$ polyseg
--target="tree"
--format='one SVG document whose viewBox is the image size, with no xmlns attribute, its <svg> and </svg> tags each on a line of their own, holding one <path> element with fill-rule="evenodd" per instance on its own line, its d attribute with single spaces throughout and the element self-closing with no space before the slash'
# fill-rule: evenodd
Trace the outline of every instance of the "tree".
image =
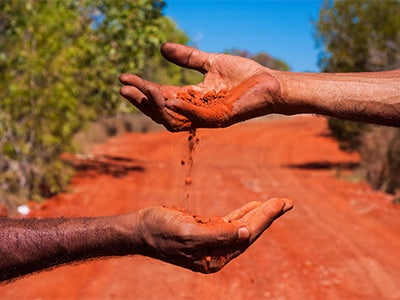
<svg viewBox="0 0 400 300">
<path fill-rule="evenodd" d="M 60 159 L 60 153 L 71 149 L 71 137 L 89 120 L 101 114 L 115 112 L 121 102 L 118 93 L 119 86 L 118 77 L 121 72 L 139 72 L 144 68 L 146 58 L 152 56 L 166 36 L 160 29 L 166 21 L 161 12 L 165 2 L 159 0 L 115 0 L 81 1 L 71 0 L 59 1 L 7 0 L 0 3 L 0 193 L 18 193 L 22 198 L 35 199 L 56 193 L 63 189 L 71 173 L 67 164 Z"/>
<path fill-rule="evenodd" d="M 350 72 L 375 71 L 400 68 L 400 53 L 399 49 L 400 41 L 400 1 L 396 0 L 387 1 L 371 0 L 364 1 L 326 1 L 320 11 L 319 15 L 319 19 L 316 23 L 317 37 L 320 43 L 324 47 L 320 61 L 320 66 L 323 72 Z"/>
<path fill-rule="evenodd" d="M 163 24 L 168 21 L 162 14 L 162 10 L 165 4 L 163 0 L 132 0 L 128 1 L 118 0 L 86 0 L 81 8 L 84 14 L 94 20 L 91 24 L 91 33 L 89 37 L 89 44 L 85 46 L 85 53 L 80 62 L 91 67 L 85 69 L 81 76 L 86 84 L 85 93 L 81 98 L 90 98 L 97 109 L 104 112 L 104 107 L 109 112 L 114 112 L 122 102 L 119 95 L 120 84 L 117 79 L 122 72 L 139 73 L 144 68 L 148 58 L 156 54 L 161 43 L 165 40 L 167 32 L 163 31 Z"/>
<path fill-rule="evenodd" d="M 57 1 L 43 2 L 5 1 L 0 4 L 1 18 L 0 63 L 1 67 L 0 110 L 2 112 L 0 134 L 2 138 L 1 146 L 2 158 L 2 189 L 19 194 L 24 197 L 34 198 L 39 194 L 50 194 L 59 190 L 68 178 L 68 168 L 58 159 L 53 159 L 64 150 L 72 133 L 79 128 L 80 122 L 89 112 L 85 109 L 77 109 L 79 90 L 76 85 L 75 81 L 79 75 L 79 45 L 87 42 L 82 32 L 87 30 L 89 20 L 81 17 L 71 3 L 64 5 Z"/>
<path fill-rule="evenodd" d="M 139 75 L 148 80 L 162 84 L 179 85 L 186 85 L 200 82 L 203 78 L 202 74 L 194 70 L 183 68 L 169 62 L 161 55 L 159 51 L 155 51 L 152 55 L 147 58 L 144 66 Z M 172 20 L 166 17 L 160 26 L 160 30 L 165 34 L 165 40 L 168 41 L 183 44 L 187 44 L 189 41 L 187 34 L 180 30 Z"/>
<path fill-rule="evenodd" d="M 400 0 L 394 0 L 388 1 L 366 0 L 364 1 L 326 1 L 320 11 L 318 21 L 314 23 L 317 31 L 317 39 L 322 49 L 320 65 L 323 72 L 355 72 L 388 70 L 400 68 Z M 400 171 L 398 167 L 400 160 L 400 144 L 394 140 L 399 137 L 398 129 L 380 129 L 359 123 L 339 120 L 330 118 L 328 122 L 332 134 L 339 139 L 342 148 L 349 150 L 355 150 L 360 151 L 369 181 L 374 187 L 383 189 L 391 192 L 400 187 L 400 183 L 396 178 L 400 178 Z M 387 134 L 382 134 L 383 130 Z"/>
</svg>

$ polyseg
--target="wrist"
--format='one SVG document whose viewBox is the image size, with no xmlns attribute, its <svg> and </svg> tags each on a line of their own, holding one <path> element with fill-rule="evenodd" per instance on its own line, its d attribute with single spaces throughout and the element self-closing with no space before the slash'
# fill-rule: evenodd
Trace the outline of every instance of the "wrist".
<svg viewBox="0 0 400 300">
<path fill-rule="evenodd" d="M 113 229 L 117 238 L 116 244 L 121 246 L 115 249 L 114 255 L 142 254 L 144 247 L 144 243 L 141 234 L 139 217 L 137 213 L 131 213 L 129 214 L 113 216 Z"/>
<path fill-rule="evenodd" d="M 279 108 L 281 105 L 279 82 L 275 76 L 275 71 L 265 67 L 262 67 L 255 73 L 242 82 L 230 92 L 233 100 L 232 112 L 232 116 L 228 125 L 269 114 L 276 113 L 280 113 Z"/>
<path fill-rule="evenodd" d="M 285 71 L 271 70 L 271 75 L 275 77 L 279 85 L 279 95 L 275 104 L 275 113 L 286 115 L 292 115 L 304 113 L 316 113 L 315 109 L 311 105 L 310 99 L 305 95 L 313 88 L 308 85 L 308 81 L 304 78 L 300 78 L 302 73 L 298 73 Z"/>
<path fill-rule="evenodd" d="M 111 256 L 119 256 L 130 255 L 139 253 L 140 241 L 136 233 L 137 231 L 137 215 L 133 213 L 131 214 L 107 216 L 102 217 L 88 218 L 87 226 L 86 229 L 78 227 L 76 232 L 68 234 L 70 236 L 75 237 L 76 242 L 71 245 L 69 252 L 73 255 L 84 258 L 84 257 L 91 258 Z M 83 234 L 85 236 L 85 240 L 81 239 Z"/>
</svg>

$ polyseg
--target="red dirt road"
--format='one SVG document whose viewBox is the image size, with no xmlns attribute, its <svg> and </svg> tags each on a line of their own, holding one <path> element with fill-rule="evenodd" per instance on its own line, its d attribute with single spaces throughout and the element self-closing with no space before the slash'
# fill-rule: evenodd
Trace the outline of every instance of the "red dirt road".
<svg viewBox="0 0 400 300">
<path fill-rule="evenodd" d="M 328 136 L 324 118 L 301 117 L 249 122 L 218 130 L 198 130 L 200 141 L 195 151 L 192 186 L 186 187 L 184 183 L 186 171 L 181 165 L 181 159 L 187 160 L 187 133 L 172 134 L 164 131 L 146 134 L 133 133 L 111 139 L 107 144 L 94 147 L 93 155 L 81 160 L 80 170 L 71 185 L 70 191 L 34 208 L 33 216 L 90 216 L 126 213 L 148 206 L 165 204 L 184 206 L 206 216 L 222 215 L 252 200 L 264 200 L 274 197 L 287 197 L 294 200 L 295 208 L 273 224 L 255 244 L 218 273 L 209 275 L 199 274 L 154 260 L 138 256 L 110 259 L 63 267 L 30 276 L 0 287 L 0 299 L 400 299 L 400 207 L 391 204 L 391 196 L 372 191 L 365 183 L 355 183 L 343 178 L 352 174 L 348 169 L 358 162 L 357 156 L 340 152 L 335 142 Z"/>
</svg>

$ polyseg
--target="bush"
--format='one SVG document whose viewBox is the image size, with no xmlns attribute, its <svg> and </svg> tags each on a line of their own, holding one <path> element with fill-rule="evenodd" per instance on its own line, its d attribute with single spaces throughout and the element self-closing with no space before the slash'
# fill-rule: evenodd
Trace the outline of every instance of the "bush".
<svg viewBox="0 0 400 300">
<path fill-rule="evenodd" d="M 378 127 L 374 127 L 369 131 L 362 134 L 361 144 L 359 150 L 362 160 L 363 169 L 365 170 L 366 178 L 373 188 L 385 191 L 391 193 L 395 193 L 396 189 L 400 189 L 400 129 L 380 126 Z"/>
<path fill-rule="evenodd" d="M 382 126 L 373 126 L 366 124 L 329 118 L 328 121 L 328 126 L 333 137 L 337 139 L 339 143 L 339 147 L 343 150 L 348 151 L 358 151 L 361 157 L 361 167 L 367 181 L 375 189 L 382 190 L 389 193 L 395 194 L 400 188 L 400 129 Z"/>
<path fill-rule="evenodd" d="M 392 70 L 400 67 L 400 54 L 398 50 L 400 46 L 400 36 L 398 30 L 400 23 L 400 1 L 325 1 L 320 10 L 319 19 L 315 22 L 317 39 L 322 49 L 319 63 L 322 71 L 327 72 L 364 72 Z M 384 127 L 372 127 L 368 125 L 333 119 L 329 119 L 328 124 L 333 136 L 338 139 L 341 149 L 360 152 L 367 179 L 374 188 L 393 193 L 400 189 L 400 144 L 400 136 L 399 129 Z"/>
<path fill-rule="evenodd" d="M 121 72 L 137 72 L 144 67 L 146 58 L 156 51 L 161 41 L 165 39 L 165 32 L 160 29 L 165 20 L 161 13 L 165 2 L 161 0 L 145 0 L 125 1 L 121 0 L 81 1 L 68 0 L 62 1 L 28 1 L 10 0 L 0 2 L 0 188 L 0 202 L 5 202 L 6 194 L 16 194 L 19 198 L 36 200 L 62 191 L 72 174 L 71 167 L 59 158 L 62 153 L 73 149 L 72 138 L 88 121 L 117 111 L 121 101 L 118 91 L 120 87 L 118 77 Z"/>
<path fill-rule="evenodd" d="M 355 151 L 361 146 L 362 142 L 362 136 L 364 132 L 369 130 L 369 125 L 362 123 L 349 121 L 341 120 L 334 118 L 328 118 L 328 126 L 332 136 L 336 138 L 339 142 L 340 149 L 347 151 Z"/>
<path fill-rule="evenodd" d="M 399 195 L 400 191 L 400 129 L 393 129 L 394 131 L 393 138 L 389 145 L 388 154 L 389 169 L 388 176 L 388 182 L 387 191 L 396 195 Z"/>
</svg>

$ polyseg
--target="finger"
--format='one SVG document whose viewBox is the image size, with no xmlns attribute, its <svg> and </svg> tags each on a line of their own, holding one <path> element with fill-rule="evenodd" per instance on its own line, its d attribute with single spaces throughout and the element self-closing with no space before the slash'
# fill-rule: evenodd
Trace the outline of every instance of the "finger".
<svg viewBox="0 0 400 300">
<path fill-rule="evenodd" d="M 121 95 L 129 101 L 136 106 L 148 101 L 147 97 L 138 89 L 136 87 L 127 85 L 128 86 L 125 86 L 121 87 L 120 92 Z"/>
<path fill-rule="evenodd" d="M 192 129 L 192 122 L 184 116 L 180 115 L 173 111 L 166 109 L 165 109 L 163 113 L 167 122 L 167 123 L 163 125 L 171 132 L 188 131 Z"/>
<path fill-rule="evenodd" d="M 147 95 L 149 93 L 149 89 L 158 89 L 159 93 L 160 91 L 160 85 L 157 84 L 150 81 L 148 81 L 140 77 L 133 74 L 121 74 L 119 78 L 120 82 L 125 85 L 132 86 L 136 87 L 138 89 L 143 93 Z"/>
<path fill-rule="evenodd" d="M 192 224 L 192 226 L 187 226 L 185 229 L 185 235 L 191 237 L 192 246 L 204 249 L 205 248 L 211 248 L 237 245 L 239 235 L 238 231 L 240 227 L 246 227 L 241 223 L 235 222 L 229 223 L 222 220 L 218 221 L 212 221 L 209 223 L 202 224 L 200 223 Z"/>
<path fill-rule="evenodd" d="M 163 124 L 164 124 L 169 131 L 175 131 L 190 130 L 192 122 L 182 115 L 166 108 L 166 101 L 161 91 L 160 86 L 152 85 L 146 85 L 143 89 L 145 95 L 152 101 L 148 101 L 149 105 L 154 113 L 153 116 L 156 117 L 155 121 L 160 120 L 160 121 L 164 120 Z"/>
<path fill-rule="evenodd" d="M 255 241 L 272 223 L 276 219 L 281 216 L 286 212 L 293 208 L 293 204 L 290 199 L 282 198 L 274 198 L 267 201 L 250 212 L 241 218 L 239 221 L 244 224 L 249 228 L 251 236 L 250 241 L 251 243 Z"/>
<path fill-rule="evenodd" d="M 136 85 L 125 85 L 120 90 L 120 94 L 145 114 L 156 122 L 164 125 L 169 131 L 173 132 L 186 130 L 190 130 L 192 126 L 191 121 L 185 117 L 171 110 L 165 108 L 165 100 L 159 88 L 154 84 L 143 86 L 139 90 L 136 86 L 141 79 L 133 74 L 133 77 L 127 76 L 128 80 L 122 79 L 126 82 L 129 82 Z"/>
<path fill-rule="evenodd" d="M 151 107 L 148 102 L 148 98 L 141 91 L 136 88 L 132 86 L 123 86 L 120 90 L 120 94 L 125 98 L 132 104 L 145 114 L 150 117 L 154 117 L 154 113 L 152 111 Z"/>
<path fill-rule="evenodd" d="M 153 85 L 155 84 L 146 84 L 143 88 L 143 92 L 148 98 L 154 100 L 149 103 L 153 105 L 158 109 L 164 109 L 165 107 L 165 99 L 162 94 L 159 86 Z"/>
<path fill-rule="evenodd" d="M 249 212 L 251 211 L 263 203 L 262 201 L 252 201 L 248 203 L 230 213 L 224 217 L 224 220 L 227 222 L 231 222 L 241 218 Z"/>
<path fill-rule="evenodd" d="M 165 99 L 163 95 L 162 90 L 169 89 L 171 94 L 171 91 L 177 90 L 179 88 L 172 86 L 162 86 L 146 80 L 132 74 L 120 74 L 120 81 L 127 86 L 134 86 L 145 95 L 149 99 L 151 99 L 148 104 L 154 104 L 158 108 L 165 108 Z"/>
<path fill-rule="evenodd" d="M 121 74 L 119 78 L 120 82 L 125 85 L 132 85 L 137 87 L 138 88 L 141 86 L 143 86 L 145 82 L 145 80 L 133 74 L 125 73 L 123 74 Z"/>
<path fill-rule="evenodd" d="M 179 99 L 169 99 L 165 102 L 165 106 L 169 109 L 178 113 L 192 118 L 196 116 L 198 117 L 200 113 L 201 109 L 201 107 L 197 105 L 195 105 L 189 102 Z"/>
<path fill-rule="evenodd" d="M 134 91 L 128 88 L 132 86 L 139 90 L 147 99 L 147 105 L 146 109 L 149 110 L 153 107 L 157 109 L 165 107 L 164 104 L 164 99 L 161 93 L 161 90 L 159 85 L 149 81 L 143 79 L 135 75 L 131 74 L 121 74 L 119 79 L 125 86 L 121 88 L 120 92 L 124 97 L 123 93 L 126 91 Z M 135 106 L 137 101 L 131 96 L 130 99 L 132 99 Z M 153 117 L 154 115 L 152 112 L 151 114 Z M 138 95 L 137 93 L 134 95 Z"/>
<path fill-rule="evenodd" d="M 198 71 L 202 73 L 207 73 L 211 65 L 212 60 L 216 54 L 204 52 L 199 50 L 192 47 L 187 46 L 168 42 L 169 43 L 164 43 L 161 47 L 161 53 L 165 58 L 173 63 L 183 67 L 193 69 Z"/>
</svg>

